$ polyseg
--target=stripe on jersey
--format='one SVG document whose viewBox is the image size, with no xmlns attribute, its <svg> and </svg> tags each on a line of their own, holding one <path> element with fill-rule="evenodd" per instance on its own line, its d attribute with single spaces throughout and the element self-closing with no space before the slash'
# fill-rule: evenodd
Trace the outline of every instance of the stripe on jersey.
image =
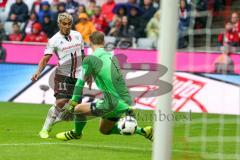
<svg viewBox="0 0 240 160">
<path fill-rule="evenodd" d="M 75 51 L 74 56 L 74 64 L 73 75 L 74 79 L 76 77 L 75 74 L 76 76 L 77 63 L 77 56 Z"/>
<path fill-rule="evenodd" d="M 82 49 L 81 52 L 82 57 L 81 60 L 82 60 L 82 62 L 85 57 L 84 49 Z"/>
<path fill-rule="evenodd" d="M 70 76 L 74 78 L 76 77 L 75 74 L 76 76 L 77 62 L 77 56 L 76 51 L 73 55 L 71 52 L 71 70 L 70 74 L 71 72 Z"/>
<path fill-rule="evenodd" d="M 74 62 L 73 54 L 71 52 L 71 65 L 70 76 L 73 77 L 73 74 Z"/>
</svg>

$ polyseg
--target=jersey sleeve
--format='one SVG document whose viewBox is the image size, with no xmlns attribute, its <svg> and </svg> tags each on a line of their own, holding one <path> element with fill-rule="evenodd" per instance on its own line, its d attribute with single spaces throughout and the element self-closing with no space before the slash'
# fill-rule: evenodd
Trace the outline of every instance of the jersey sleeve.
<svg viewBox="0 0 240 160">
<path fill-rule="evenodd" d="M 53 39 L 49 39 L 49 40 L 46 47 L 44 51 L 44 55 L 51 54 L 51 55 L 55 52 L 55 48 L 54 44 Z"/>
<path fill-rule="evenodd" d="M 79 103 L 81 103 L 82 99 L 83 89 L 85 83 L 83 79 L 81 78 L 79 78 L 76 83 L 75 86 L 73 93 L 73 95 L 71 99 L 73 101 Z"/>
<path fill-rule="evenodd" d="M 91 75 L 92 73 L 92 69 L 90 59 L 89 57 L 88 57 L 83 60 L 83 72 L 82 77 L 79 77 L 75 85 L 74 91 L 71 100 L 76 102 L 81 103 L 82 99 L 83 89 L 85 82 Z"/>
<path fill-rule="evenodd" d="M 83 60 L 83 65 L 82 63 L 83 71 L 83 75 L 85 79 L 89 77 L 89 75 L 90 77 L 93 72 L 93 70 L 92 66 L 93 68 L 91 61 L 91 56 L 89 56 Z"/>
</svg>

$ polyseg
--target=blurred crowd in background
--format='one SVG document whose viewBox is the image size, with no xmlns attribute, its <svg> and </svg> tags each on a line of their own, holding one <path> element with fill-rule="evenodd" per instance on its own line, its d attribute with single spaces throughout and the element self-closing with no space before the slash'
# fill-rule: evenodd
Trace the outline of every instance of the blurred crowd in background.
<svg viewBox="0 0 240 160">
<path fill-rule="evenodd" d="M 152 28 L 151 23 L 157 23 L 152 25 L 154 27 L 158 26 L 159 16 L 159 4 L 150 0 L 142 0 L 138 2 L 137 0 L 130 0 L 125 3 L 115 3 L 114 0 L 108 0 L 100 6 L 98 6 L 95 0 L 89 0 L 87 5 L 79 3 L 73 0 L 59 1 L 56 0 L 52 1 L 35 0 L 31 8 L 28 7 L 23 0 L 17 0 L 12 5 L 9 12 L 7 20 L 12 22 L 12 33 L 5 33 L 2 26 L 1 33 L 4 40 L 14 41 L 37 42 L 45 42 L 58 31 L 58 29 L 56 21 L 59 13 L 66 12 L 71 13 L 74 19 L 73 29 L 81 33 L 85 42 L 89 43 L 89 35 L 96 30 L 102 31 L 108 36 L 128 38 L 130 39 L 151 36 L 158 36 L 158 29 Z M 152 19 L 153 22 L 149 23 Z"/>
<path fill-rule="evenodd" d="M 96 30 L 104 32 L 108 37 L 114 37 L 109 40 L 118 42 L 122 39 L 133 42 L 132 46 L 136 46 L 138 41 L 142 41 L 138 46 L 150 44 L 150 47 L 145 49 L 157 48 L 157 39 L 159 38 L 160 8 L 160 0 L 129 0 L 118 2 L 113 1 L 115 0 L 105 0 L 100 4 L 94 0 L 89 0 L 85 3 L 80 3 L 80 1 L 68 0 L 35 0 L 30 8 L 23 0 L 15 0 L 15 2 L 11 5 L 6 22 L 11 22 L 11 29 L 8 29 L 9 32 L 4 31 L 3 23 L 6 23 L 2 21 L 0 25 L 0 35 L 3 40 L 33 42 L 45 42 L 58 31 L 57 23 L 56 23 L 58 14 L 64 12 L 70 13 L 74 18 L 73 29 L 81 33 L 86 44 L 89 42 L 88 36 Z M 179 35 L 178 48 L 184 48 L 188 45 L 185 39 L 185 34 L 191 23 L 191 11 L 196 11 L 196 13 L 211 9 L 216 10 L 220 10 L 225 4 L 225 0 L 179 0 Z M 195 17 L 195 28 L 204 28 L 206 25 L 206 18 L 202 17 Z"/>
<path fill-rule="evenodd" d="M 58 31 L 57 20 L 58 14 L 65 12 L 70 13 L 73 17 L 73 30 L 80 32 L 86 45 L 89 43 L 89 36 L 96 30 L 104 32 L 106 36 L 105 42 L 110 42 L 118 47 L 120 42 L 130 42 L 127 45 L 133 48 L 146 49 L 157 49 L 158 40 L 160 36 L 159 29 L 161 11 L 160 10 L 160 0 L 101 0 L 103 1 L 90 0 L 34 0 L 29 6 L 29 0 L 15 0 L 11 5 L 5 19 L 0 19 L 0 40 L 11 41 L 38 42 L 46 42 Z M 205 29 L 212 29 L 212 26 L 209 26 L 209 11 L 214 17 L 214 13 L 218 13 L 228 11 L 232 12 L 223 18 L 220 14 L 220 19 L 224 20 L 225 28 L 216 38 L 215 46 L 219 47 L 221 51 L 220 56 L 216 58 L 214 63 L 216 67 L 216 72 L 223 73 L 221 72 L 233 73 L 234 67 L 233 61 L 229 55 L 236 52 L 236 48 L 240 45 L 240 23 L 238 10 L 233 11 L 230 9 L 226 10 L 234 0 L 179 0 L 179 5 L 178 14 L 179 18 L 178 27 L 178 49 L 189 47 L 189 30 L 193 29 L 195 33 Z M 0 59 L 5 59 L 6 55 L 6 51 L 0 42 Z M 197 44 L 202 41 L 196 35 Z M 219 27 L 224 29 L 224 24 Z M 215 23 L 213 19 L 213 24 Z"/>
</svg>

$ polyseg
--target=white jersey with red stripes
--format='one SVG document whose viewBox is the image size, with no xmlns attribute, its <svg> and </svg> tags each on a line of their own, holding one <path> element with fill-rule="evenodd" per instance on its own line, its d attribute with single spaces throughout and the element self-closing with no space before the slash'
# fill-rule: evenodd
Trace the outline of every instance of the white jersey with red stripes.
<svg viewBox="0 0 240 160">
<path fill-rule="evenodd" d="M 67 36 L 62 35 L 59 31 L 51 38 L 49 40 L 44 52 L 45 56 L 47 54 L 51 54 L 55 53 L 57 55 L 59 62 L 58 61 L 58 66 L 56 72 L 56 74 L 58 74 L 70 77 L 75 78 L 81 77 L 82 71 L 82 66 L 81 68 L 83 52 L 82 54 L 82 52 L 84 49 L 84 42 L 80 33 L 76 31 L 71 30 L 69 35 Z"/>
</svg>

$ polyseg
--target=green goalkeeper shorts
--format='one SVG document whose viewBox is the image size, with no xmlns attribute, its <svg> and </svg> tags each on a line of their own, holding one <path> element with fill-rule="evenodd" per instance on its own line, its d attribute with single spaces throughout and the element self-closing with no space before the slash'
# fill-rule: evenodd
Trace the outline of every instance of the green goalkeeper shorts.
<svg viewBox="0 0 240 160">
<path fill-rule="evenodd" d="M 99 100 L 95 103 L 91 103 L 91 111 L 94 116 L 102 117 L 103 119 L 107 119 L 113 121 L 118 121 L 122 116 L 125 113 L 130 109 L 130 105 L 126 103 L 122 100 L 121 99 L 114 102 L 117 102 L 113 104 L 112 104 L 105 100 Z"/>
</svg>

